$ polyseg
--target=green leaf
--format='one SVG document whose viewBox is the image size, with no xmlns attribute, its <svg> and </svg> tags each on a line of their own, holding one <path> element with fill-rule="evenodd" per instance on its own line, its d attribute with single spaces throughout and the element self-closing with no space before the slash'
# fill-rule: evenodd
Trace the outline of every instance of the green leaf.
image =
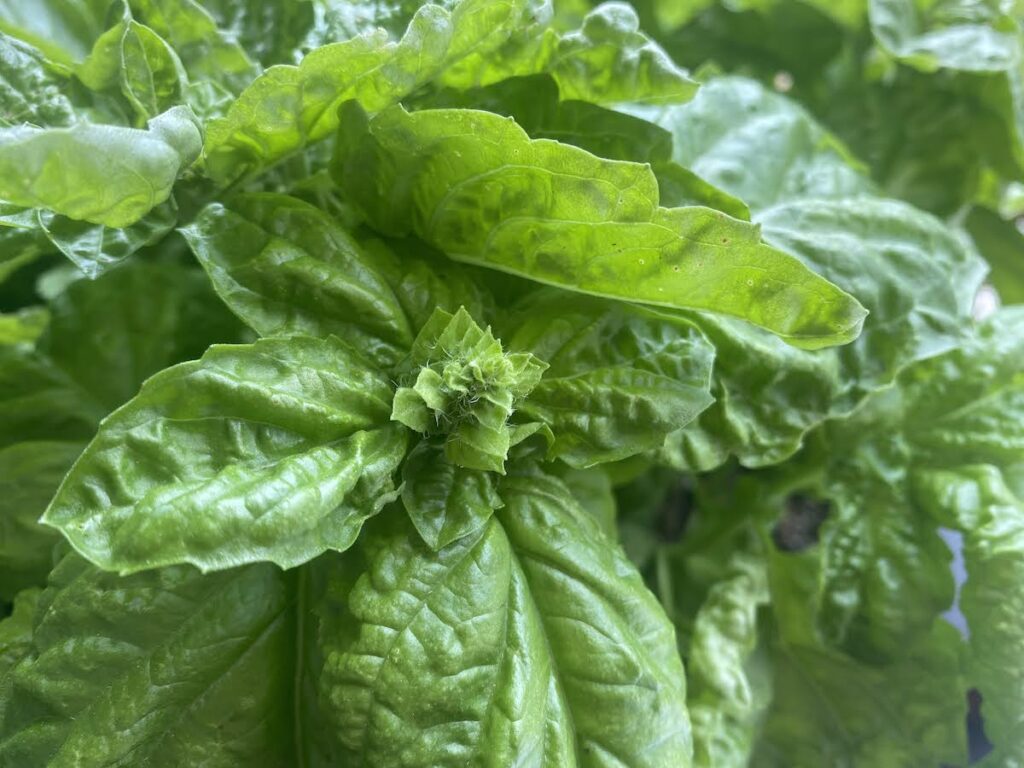
<svg viewBox="0 0 1024 768">
<path fill-rule="evenodd" d="M 30 654 L 9 674 L 9 692 L 0 711 L 0 763 L 14 765 L 111 765 L 141 762 L 155 767 L 203 764 L 226 767 L 241 764 L 283 765 L 292 763 L 293 668 L 296 621 L 290 610 L 294 598 L 289 577 L 270 565 L 255 565 L 204 577 L 192 568 L 181 567 L 121 578 L 102 572 L 72 553 L 56 569 L 38 602 Z"/>
<path fill-rule="evenodd" d="M 313 141 L 327 137 L 338 125 L 337 107 L 349 99 L 358 99 L 366 109 L 377 110 L 393 104 L 436 76 L 444 67 L 475 52 L 491 50 L 506 38 L 524 0 L 493 2 L 489 0 L 462 0 L 449 11 L 436 4 L 424 4 L 416 13 L 399 43 L 390 42 L 382 29 L 342 42 L 324 46 L 308 54 L 298 66 L 274 66 L 250 85 L 233 104 L 225 117 L 209 123 L 205 148 L 208 173 L 222 184 L 265 167 Z"/>
<path fill-rule="evenodd" d="M 469 469 L 504 473 L 504 463 L 512 444 L 513 428 L 507 423 L 518 403 L 535 388 L 547 366 L 528 353 L 506 353 L 489 329 L 482 329 L 463 307 L 453 315 L 437 308 L 415 339 L 407 366 L 409 370 L 395 396 L 391 419 L 427 435 L 445 435 L 444 454 L 452 464 Z"/>
<path fill-rule="evenodd" d="M 283 195 L 255 194 L 236 196 L 227 206 L 215 202 L 202 211 L 195 221 L 182 231 L 220 296 L 241 319 L 262 336 L 300 334 L 315 336 L 338 335 L 374 358 L 394 364 L 411 345 L 414 333 L 395 293 L 377 266 L 376 253 L 369 253 L 325 214 L 309 204 Z"/>
<path fill-rule="evenodd" d="M 61 530 L 77 549 L 102 568 L 126 573 L 177 563 L 191 563 L 206 571 L 266 560 L 292 568 L 329 549 L 344 550 L 353 542 L 364 520 L 394 497 L 391 475 L 404 455 L 404 433 L 388 423 L 392 393 L 389 379 L 336 338 L 322 340 L 296 336 L 236 346 L 213 346 L 200 361 L 173 366 L 148 380 L 139 395 L 104 421 L 99 433 L 75 465 L 42 520 Z"/>
<path fill-rule="evenodd" d="M 704 768 L 744 768 L 748 765 L 760 718 L 767 703 L 758 693 L 747 667 L 758 646 L 758 613 L 768 602 L 767 580 L 763 561 L 758 555 L 739 549 L 731 557 L 724 577 L 711 586 L 696 616 L 687 650 L 687 701 L 694 733 L 695 765 Z"/>
<path fill-rule="evenodd" d="M 966 754 L 962 682 L 957 677 L 959 639 L 951 626 L 938 626 L 937 638 L 927 650 L 909 649 L 904 660 L 891 664 L 862 664 L 833 652 L 812 647 L 782 647 L 775 656 L 775 700 L 751 764 L 759 768 L 787 768 L 793 765 L 840 765 L 862 768 L 881 765 L 904 766 L 961 764 Z"/>
<path fill-rule="evenodd" d="M 543 379 L 518 408 L 525 416 L 548 425 L 556 437 L 549 454 L 577 467 L 618 460 L 659 447 L 667 434 L 685 426 L 713 402 L 709 390 L 714 350 L 697 328 L 689 324 L 666 321 L 645 310 L 583 297 L 568 297 L 560 292 L 546 290 L 520 309 L 509 342 L 510 349 L 528 351 L 550 364 Z"/>
<path fill-rule="evenodd" d="M 687 104 L 655 111 L 651 110 L 640 112 L 671 132 L 673 139 L 673 160 L 712 184 L 741 199 L 756 212 L 778 203 L 805 198 L 843 198 L 872 192 L 872 186 L 861 166 L 839 140 L 821 128 L 802 107 L 753 81 L 738 77 L 718 77 L 704 84 L 694 99 Z"/>
<path fill-rule="evenodd" d="M 927 72 L 933 72 L 940 68 L 980 72 L 1001 72 L 1018 65 L 1020 60 L 1019 23 L 996 3 L 929 3 L 918 0 L 869 0 L 868 4 L 872 31 L 876 39 L 885 49 L 904 63 Z"/>
<path fill-rule="evenodd" d="M 31 651 L 32 629 L 32 620 L 41 590 L 34 588 L 21 591 L 14 597 L 12 614 L 0 620 L 0 691 L 3 691 L 3 679 L 7 672 Z M 1 714 L 3 705 L 0 705 Z"/>
<path fill-rule="evenodd" d="M 38 49 L 0 32 L 0 126 L 13 126 L 25 123 L 40 126 L 63 126 L 72 123 L 75 116 L 73 107 L 66 94 L 66 86 Z"/>
<path fill-rule="evenodd" d="M 290 63 L 303 40 L 314 24 L 316 13 L 314 3 L 308 0 L 200 0 L 201 5 L 216 19 L 219 28 L 233 35 L 242 47 L 265 66 L 281 63 Z M 372 9 L 378 14 L 384 10 L 378 6 Z"/>
<path fill-rule="evenodd" d="M 0 314 L 0 345 L 8 345 L 23 342 L 34 343 L 47 327 L 49 320 L 49 313 L 43 307 L 29 307 L 10 314 Z"/>
<path fill-rule="evenodd" d="M 757 228 L 705 208 L 659 208 L 657 181 L 648 166 L 600 159 L 579 149 L 547 140 L 531 140 L 514 122 L 489 113 L 466 110 L 427 110 L 410 114 L 397 106 L 367 122 L 354 104 L 347 107 L 334 172 L 355 204 L 361 207 L 377 230 L 398 236 L 412 231 L 453 258 L 581 292 L 666 306 L 698 308 L 739 316 L 783 336 L 793 344 L 813 348 L 847 342 L 858 335 L 865 311 L 854 299 L 804 268 L 797 260 L 762 243 Z"/>
<path fill-rule="evenodd" d="M 133 224 L 123 228 L 116 228 L 73 219 L 44 210 L 35 211 L 36 222 L 50 244 L 77 266 L 87 277 L 96 278 L 108 269 L 145 247 L 156 244 L 168 234 L 177 222 L 178 209 L 172 197 L 149 211 Z"/>
<path fill-rule="evenodd" d="M 918 501 L 946 523 L 962 531 L 964 536 L 964 558 L 967 578 L 960 595 L 959 605 L 967 622 L 970 659 L 967 669 L 968 682 L 980 691 L 986 735 L 995 747 L 989 763 L 1011 765 L 1024 759 L 1024 742 L 1019 738 L 1024 729 L 1024 675 L 1017 651 L 1024 639 L 1024 626 L 1019 585 L 1024 575 L 1024 503 L 1007 481 L 1019 484 L 1019 473 L 1015 471 L 1003 475 L 995 466 L 976 465 L 949 471 L 922 472 L 915 479 Z"/>
<path fill-rule="evenodd" d="M 201 137 L 194 117 L 187 107 L 175 107 L 150 121 L 148 130 L 79 123 L 70 127 L 45 129 L 22 127 L 0 129 L 0 198 L 16 205 L 47 208 L 66 216 L 112 227 L 126 227 L 136 222 L 152 209 L 166 200 L 178 175 L 197 158 L 201 145 Z"/>
<path fill-rule="evenodd" d="M 633 567 L 598 527 L 598 523 L 574 503 L 567 487 L 548 475 L 532 472 L 509 475 L 499 489 L 506 505 L 478 532 L 434 553 L 401 517 L 390 517 L 361 542 L 362 568 L 351 558 L 337 562 L 324 610 L 335 612 L 338 631 L 323 635 L 326 662 L 321 680 L 323 699 L 337 726 L 342 765 L 460 766 L 481 761 L 497 764 L 689 766 L 692 745 L 685 707 L 684 677 L 671 628 Z"/>
<path fill-rule="evenodd" d="M 35 0 L 28 4 L 20 0 L 0 0 L 0 31 L 18 38 L 42 50 L 49 59 L 64 64 L 71 64 L 85 58 L 95 40 L 103 30 L 104 17 L 110 0 Z"/>
<path fill-rule="evenodd" d="M 83 448 L 84 443 L 48 441 L 25 441 L 0 449 L 0 599 L 9 600 L 21 589 L 42 584 L 53 565 L 52 551 L 59 538 L 55 532 L 36 521 L 51 499 L 55 490 Z"/>
<path fill-rule="evenodd" d="M 200 270 L 174 265 L 134 261 L 93 281 L 75 281 L 51 303 L 51 319 L 48 330 L 37 347 L 107 411 L 113 410 L 136 394 L 142 382 L 169 365 L 200 356 L 212 342 L 235 340 L 237 330 L 232 318 L 217 301 Z"/>
<path fill-rule="evenodd" d="M 578 31 L 562 35 L 554 48 L 551 61 L 546 67 L 556 79 L 563 99 L 579 99 L 601 103 L 629 102 L 662 104 L 688 101 L 697 90 L 697 83 L 690 79 L 687 72 L 676 65 L 664 50 L 639 30 L 639 20 L 634 9 L 625 2 L 605 2 L 586 15 Z"/>
<path fill-rule="evenodd" d="M 496 477 L 491 473 L 459 466 L 450 462 L 444 454 L 444 447 L 425 440 L 419 443 L 406 459 L 402 469 L 403 485 L 401 498 L 404 506 L 421 537 L 434 550 L 441 549 L 481 528 L 502 503 L 496 489 Z"/>
<path fill-rule="evenodd" d="M 978 250 L 992 269 L 990 280 L 997 291 L 1000 298 L 1005 304 L 1017 304 L 1024 303 L 1024 235 L 1012 221 L 1007 221 L 994 211 L 977 205 L 970 212 L 965 221 L 965 226 Z"/>
<path fill-rule="evenodd" d="M 560 100 L 556 82 L 547 75 L 511 78 L 487 87 L 458 92 L 446 89 L 410 101 L 417 110 L 426 107 L 454 107 L 480 109 L 512 117 L 533 139 L 544 138 L 571 144 L 606 159 L 651 163 L 657 177 L 662 204 L 668 207 L 699 205 L 715 208 L 737 218 L 749 220 L 750 212 L 743 202 L 708 183 L 692 172 L 670 161 L 672 150 L 672 135 L 664 128 L 635 116 L 582 101 Z"/>
<path fill-rule="evenodd" d="M 142 120 L 148 120 L 170 108 L 182 103 L 187 79 L 180 60 L 166 41 L 150 28 L 138 23 L 126 13 L 126 18 L 104 33 L 97 41 L 88 59 L 77 69 L 76 74 L 92 90 L 101 90 L 117 86 Z"/>
<path fill-rule="evenodd" d="M 23 345 L 0 345 L 0 448 L 26 441 L 61 439 L 86 441 L 93 435 L 96 425 L 106 412 L 102 405 L 94 401 L 65 373 L 44 356 Z"/>
<path fill-rule="evenodd" d="M 219 29 L 213 17 L 195 0 L 127 0 L 133 17 L 139 22 L 150 28 L 173 48 L 192 81 L 219 85 L 229 92 L 240 92 L 258 73 L 258 69 L 231 34 Z M 275 29 L 269 38 L 278 33 Z"/>
</svg>

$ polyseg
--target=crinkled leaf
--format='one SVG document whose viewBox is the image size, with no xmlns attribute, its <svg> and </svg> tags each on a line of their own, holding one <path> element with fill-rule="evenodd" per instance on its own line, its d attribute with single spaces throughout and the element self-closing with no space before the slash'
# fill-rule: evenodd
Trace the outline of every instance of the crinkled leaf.
<svg viewBox="0 0 1024 768">
<path fill-rule="evenodd" d="M 704 469 L 718 465 L 732 452 L 751 467 L 777 462 L 795 453 L 806 432 L 828 417 L 848 414 L 870 393 L 889 384 L 905 366 L 949 350 L 958 342 L 969 319 L 973 298 L 984 274 L 984 265 L 962 240 L 937 220 L 898 202 L 872 198 L 841 200 L 804 200 L 775 206 L 762 214 L 766 239 L 803 258 L 811 268 L 858 297 L 871 313 L 862 334 L 854 343 L 833 351 L 810 353 L 791 350 L 757 329 L 746 329 L 725 318 L 701 317 L 698 322 L 717 348 L 714 394 L 718 402 L 698 422 L 697 428 L 684 429 L 672 442 L 678 464 Z"/>
<path fill-rule="evenodd" d="M 255 565 L 206 576 L 191 568 L 179 567 L 122 578 L 102 572 L 72 553 L 58 565 L 38 602 L 30 652 L 8 676 L 9 692 L 0 711 L 0 763 L 29 766 L 115 765 L 139 762 L 152 766 L 211 765 L 225 768 L 240 764 L 286 765 L 292 763 L 293 669 L 296 624 L 290 610 L 293 597 L 289 577 L 271 565 Z"/>
<path fill-rule="evenodd" d="M 542 380 L 518 408 L 527 417 L 549 425 L 556 437 L 549 454 L 577 467 L 618 460 L 658 447 L 668 434 L 682 428 L 713 402 L 709 389 L 714 349 L 695 326 L 665 321 L 643 310 L 587 298 L 567 297 L 561 292 L 549 291 L 522 307 L 509 340 L 510 349 L 529 351 L 550 364 Z"/>
<path fill-rule="evenodd" d="M 80 123 L 66 128 L 0 128 L 0 198 L 16 205 L 47 208 L 72 218 L 112 227 L 126 227 L 136 222 L 152 209 L 166 200 L 178 175 L 197 158 L 201 147 L 201 137 L 195 118 L 187 107 L 175 107 L 150 121 L 148 130 Z"/>
<path fill-rule="evenodd" d="M 16 39 L 0 33 L 0 126 L 13 126 L 23 124 L 42 126 L 61 126 L 71 124 L 76 114 L 66 94 L 66 85 L 37 49 Z"/>
<path fill-rule="evenodd" d="M 472 110 L 427 110 L 410 114 L 397 106 L 367 122 L 354 103 L 347 108 L 334 173 L 379 231 L 399 235 L 412 231 L 454 258 L 577 291 L 666 306 L 699 308 L 742 317 L 804 347 L 815 348 L 849 341 L 859 333 L 865 310 L 850 296 L 806 269 L 797 260 L 762 243 L 756 227 L 701 207 L 667 209 L 659 207 L 657 181 L 648 166 L 600 159 L 582 150 L 547 140 L 532 140 L 511 120 Z"/>
<path fill-rule="evenodd" d="M 651 163 L 657 178 L 661 203 L 666 207 L 701 205 L 718 209 L 734 217 L 749 220 L 751 212 L 742 201 L 708 183 L 691 171 L 671 161 L 672 136 L 666 129 L 638 117 L 583 101 L 560 100 L 556 82 L 547 75 L 511 78 L 487 87 L 460 92 L 445 89 L 411 102 L 416 106 L 474 108 L 511 116 L 534 139 L 545 138 L 576 146 L 607 159 Z"/>
<path fill-rule="evenodd" d="M 690 79 L 687 72 L 676 65 L 665 51 L 639 29 L 639 20 L 634 9 L 625 2 L 604 2 L 585 17 L 579 30 L 562 35 L 553 49 L 551 62 L 545 67 L 556 78 L 562 98 L 580 99 L 602 103 L 628 102 L 635 103 L 675 103 L 689 100 L 697 90 L 697 83 Z"/>
<path fill-rule="evenodd" d="M 208 171 L 215 180 L 228 181 L 275 162 L 308 143 L 328 136 L 338 125 L 337 107 L 348 99 L 358 99 L 366 109 L 377 110 L 394 103 L 437 75 L 445 66 L 479 50 L 486 51 L 503 42 L 524 0 L 462 0 L 449 11 L 435 4 L 424 4 L 412 19 L 401 41 L 392 43 L 382 29 L 342 42 L 324 46 L 308 54 L 298 66 L 277 66 L 269 69 L 243 92 L 224 118 L 209 123 L 205 148 Z"/>
<path fill-rule="evenodd" d="M 292 568 L 329 549 L 345 550 L 356 537 L 363 521 L 394 496 L 391 475 L 404 455 L 403 431 L 388 425 L 392 393 L 389 379 L 336 338 L 321 340 L 297 336 L 236 346 L 214 346 L 198 361 L 172 367 L 149 379 L 135 398 L 108 418 L 58 492 L 42 521 L 60 529 L 76 548 L 101 567 L 126 573 L 176 563 L 191 563 L 209 571 L 265 559 Z"/>
<path fill-rule="evenodd" d="M 419 534 L 432 549 L 438 550 L 479 529 L 502 504 L 497 492 L 497 477 L 491 473 L 459 466 L 446 459 L 443 447 L 424 440 L 412 451 L 403 464 L 402 502 Z"/>
<path fill-rule="evenodd" d="M 183 232 L 221 297 L 242 320 L 264 337 L 276 334 L 338 335 L 375 358 L 394 363 L 411 345 L 414 333 L 397 296 L 376 265 L 377 253 L 367 253 L 348 233 L 315 207 L 284 195 L 264 194 L 235 196 L 226 206 L 217 202 L 208 207 Z"/>
<path fill-rule="evenodd" d="M 400 517 L 361 541 L 364 567 L 351 558 L 337 564 L 325 606 L 336 614 L 336 631 L 322 634 L 326 661 L 321 682 L 323 698 L 337 725 L 342 762 L 362 765 L 461 766 L 479 761 L 497 764 L 689 766 L 692 745 L 685 707 L 685 683 L 671 628 L 634 569 L 598 528 L 597 522 L 575 504 L 565 485 L 549 476 L 534 472 L 509 476 L 499 489 L 506 504 L 477 535 L 465 537 L 434 553 Z"/>
</svg>

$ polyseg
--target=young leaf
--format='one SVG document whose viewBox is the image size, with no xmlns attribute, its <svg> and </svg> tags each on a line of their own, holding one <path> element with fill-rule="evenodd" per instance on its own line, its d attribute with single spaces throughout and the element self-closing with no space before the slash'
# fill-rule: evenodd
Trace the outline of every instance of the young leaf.
<svg viewBox="0 0 1024 768">
<path fill-rule="evenodd" d="M 480 531 L 436 552 L 426 547 L 411 526 L 394 517 L 361 544 L 366 568 L 338 563 L 322 612 L 331 612 L 337 631 L 324 633 L 323 699 L 336 722 L 342 762 L 371 766 L 462 766 L 480 761 L 498 764 L 689 766 L 692 745 L 685 707 L 684 677 L 671 628 L 634 568 L 600 531 L 598 523 L 576 505 L 564 484 L 549 476 L 535 471 L 511 474 L 499 490 L 506 504 Z"/>
<path fill-rule="evenodd" d="M 454 316 L 438 308 L 417 336 L 409 360 L 410 373 L 395 395 L 391 419 L 425 435 L 445 434 L 444 454 L 453 464 L 469 469 L 503 473 L 508 451 L 513 444 L 513 428 L 507 423 L 514 410 L 514 406 L 535 388 L 547 366 L 528 353 L 504 353 L 501 344 L 488 330 L 481 329 L 463 307 Z"/>
<path fill-rule="evenodd" d="M 26 127 L 0 129 L 0 199 L 22 206 L 47 208 L 66 216 L 112 227 L 127 227 L 168 198 L 174 181 L 198 157 L 201 147 L 201 137 L 195 117 L 188 108 L 178 106 L 152 119 L 147 130 L 79 123 L 69 127 L 45 129 Z"/>
<path fill-rule="evenodd" d="M 509 342 L 510 349 L 527 350 L 551 365 L 540 382 L 518 408 L 527 417 L 549 425 L 556 437 L 549 454 L 577 467 L 622 459 L 661 446 L 667 434 L 682 428 L 713 402 L 709 390 L 714 349 L 695 326 L 663 320 L 641 309 L 583 297 L 570 297 L 558 291 L 545 291 L 520 309 Z"/>
<path fill-rule="evenodd" d="M 98 39 L 89 57 L 76 71 L 77 76 L 92 90 L 102 90 L 117 86 L 141 118 L 150 119 L 182 102 L 186 77 L 180 61 L 168 43 L 151 29 L 137 22 L 127 13 L 124 19 L 106 32 Z"/>
<path fill-rule="evenodd" d="M 402 502 L 419 534 L 432 549 L 438 550 L 477 530 L 487 522 L 494 510 L 503 505 L 497 491 L 497 478 L 493 473 L 462 467 L 450 462 L 445 455 L 443 447 L 423 439 L 406 459 L 402 468 Z"/>
<path fill-rule="evenodd" d="M 664 306 L 696 308 L 737 316 L 768 329 L 799 346 L 814 348 L 848 342 L 859 333 L 865 312 L 855 299 L 806 269 L 795 259 L 762 243 L 757 228 L 706 208 L 659 208 L 657 181 L 648 166 L 605 160 L 575 148 L 547 140 L 531 140 L 513 121 L 488 113 L 465 110 L 427 110 L 410 114 L 398 107 L 385 111 L 369 122 L 354 103 L 347 106 L 334 171 L 354 203 L 364 210 L 376 230 L 399 236 L 411 231 L 455 259 L 511 273 L 572 290 Z"/>
<path fill-rule="evenodd" d="M 177 563 L 191 563 L 207 571 L 266 559 L 283 567 L 299 565 L 328 549 L 344 550 L 353 542 L 364 520 L 394 496 L 391 475 L 404 455 L 405 433 L 388 422 L 392 395 L 390 380 L 336 338 L 320 340 L 296 336 L 236 346 L 213 346 L 199 361 L 175 366 L 148 380 L 136 397 L 104 421 L 98 434 L 63 483 L 42 521 L 60 529 L 76 548 L 101 567 L 125 573 Z"/>
</svg>

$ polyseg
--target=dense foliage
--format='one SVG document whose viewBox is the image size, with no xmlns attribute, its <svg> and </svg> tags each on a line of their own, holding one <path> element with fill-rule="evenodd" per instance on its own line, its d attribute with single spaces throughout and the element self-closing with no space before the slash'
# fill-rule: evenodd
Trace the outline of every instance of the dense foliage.
<svg viewBox="0 0 1024 768">
<path fill-rule="evenodd" d="M 0 0 L 0 602 L 0 767 L 56 766 L 403 766 L 851 767 L 1024 766 L 1024 307 L 1024 239 L 1014 222 L 1024 210 L 1024 10 L 1016 0 L 637 0 L 636 5 L 567 0 Z"/>
</svg>

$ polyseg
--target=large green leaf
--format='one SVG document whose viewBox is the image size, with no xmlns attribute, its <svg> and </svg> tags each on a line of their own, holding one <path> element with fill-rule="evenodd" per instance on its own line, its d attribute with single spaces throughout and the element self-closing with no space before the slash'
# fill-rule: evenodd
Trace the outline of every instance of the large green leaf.
<svg viewBox="0 0 1024 768">
<path fill-rule="evenodd" d="M 391 381 L 341 341 L 296 337 L 263 340 L 250 345 L 212 347 L 200 361 L 175 366 L 149 379 L 135 398 L 104 421 L 97 436 L 69 474 L 42 520 L 60 529 L 78 550 L 106 569 L 127 573 L 185 561 L 208 571 L 266 559 L 286 568 L 300 564 L 328 549 L 344 550 L 353 542 L 364 520 L 394 496 L 391 476 L 404 454 L 405 437 L 401 429 L 388 425 L 392 394 Z"/>
<path fill-rule="evenodd" d="M 708 183 L 691 171 L 671 161 L 673 137 L 665 128 L 636 116 L 579 100 L 560 100 L 557 83 L 548 75 L 510 78 L 487 87 L 458 91 L 443 88 L 410 101 L 416 109 L 431 107 L 480 109 L 512 117 L 533 138 L 544 138 L 571 144 L 606 159 L 651 163 L 657 177 L 662 205 L 669 207 L 700 205 L 715 208 L 735 217 L 749 220 L 751 214 L 744 202 Z"/>
<path fill-rule="evenodd" d="M 670 625 L 630 564 L 558 480 L 535 471 L 512 473 L 499 489 L 505 504 L 482 530 L 434 553 L 401 518 L 392 518 L 360 542 L 364 566 L 351 557 L 338 561 L 325 609 L 335 618 L 324 637 L 326 659 L 321 686 L 342 747 L 340 764 L 359 766 L 461 766 L 467 764 L 589 766 L 689 766 L 692 746 L 685 706 L 684 677 Z"/>
<path fill-rule="evenodd" d="M 349 40 L 324 46 L 308 54 L 298 66 L 276 66 L 269 69 L 242 93 L 223 119 L 214 120 L 208 126 L 205 149 L 208 171 L 217 181 L 226 182 L 269 165 L 309 143 L 327 137 L 338 125 L 337 107 L 348 99 L 358 99 L 367 109 L 378 110 L 394 103 L 436 76 L 447 65 L 478 51 L 486 51 L 502 43 L 525 0 L 461 0 L 449 11 L 439 5 L 425 4 L 417 11 L 400 42 L 390 42 L 385 30 L 376 30 Z"/>
<path fill-rule="evenodd" d="M 395 293 L 376 265 L 378 253 L 368 253 L 343 229 L 316 207 L 283 195 L 264 194 L 237 196 L 226 206 L 217 202 L 208 207 L 183 232 L 223 300 L 251 327 L 263 336 L 278 334 L 338 335 L 372 356 L 392 363 L 411 346 L 414 333 Z"/>
<path fill-rule="evenodd" d="M 412 231 L 454 258 L 577 291 L 666 306 L 697 308 L 738 316 L 768 329 L 795 344 L 812 348 L 847 342 L 858 335 L 865 311 L 854 299 L 802 266 L 797 260 L 762 243 L 756 227 L 702 207 L 668 209 L 659 207 L 657 181 L 648 166 L 599 158 L 577 148 L 546 140 L 532 140 L 512 121 L 490 113 L 467 110 L 426 110 L 410 114 L 397 106 L 367 122 L 354 102 L 347 107 L 334 170 L 337 180 L 380 232 L 399 235 Z"/>
<path fill-rule="evenodd" d="M 556 437 L 549 454 L 577 467 L 618 460 L 661 446 L 666 435 L 683 427 L 713 402 L 709 389 L 714 349 L 695 326 L 661 319 L 645 310 L 550 290 L 542 293 L 519 309 L 509 340 L 510 349 L 529 351 L 550 365 L 540 383 L 519 406 L 521 414 L 550 426 Z"/>
<path fill-rule="evenodd" d="M 0 129 L 0 198 L 16 205 L 47 208 L 66 216 L 112 227 L 126 227 L 166 200 L 178 175 L 197 158 L 201 147 L 201 137 L 195 118 L 187 107 L 175 107 L 150 121 L 148 130 L 79 123 L 67 128 L 47 128 L 21 127 Z"/>
<path fill-rule="evenodd" d="M 255 565 L 205 577 L 187 566 L 122 578 L 100 571 L 73 553 L 60 562 L 38 602 L 30 651 L 4 682 L 9 691 L 0 707 L 0 764 L 26 766 L 99 766 L 141 764 L 156 766 L 206 765 L 223 768 L 251 763 L 272 767 L 293 765 L 292 723 L 296 621 L 290 607 L 294 599 L 293 580 L 271 565 Z"/>
</svg>

